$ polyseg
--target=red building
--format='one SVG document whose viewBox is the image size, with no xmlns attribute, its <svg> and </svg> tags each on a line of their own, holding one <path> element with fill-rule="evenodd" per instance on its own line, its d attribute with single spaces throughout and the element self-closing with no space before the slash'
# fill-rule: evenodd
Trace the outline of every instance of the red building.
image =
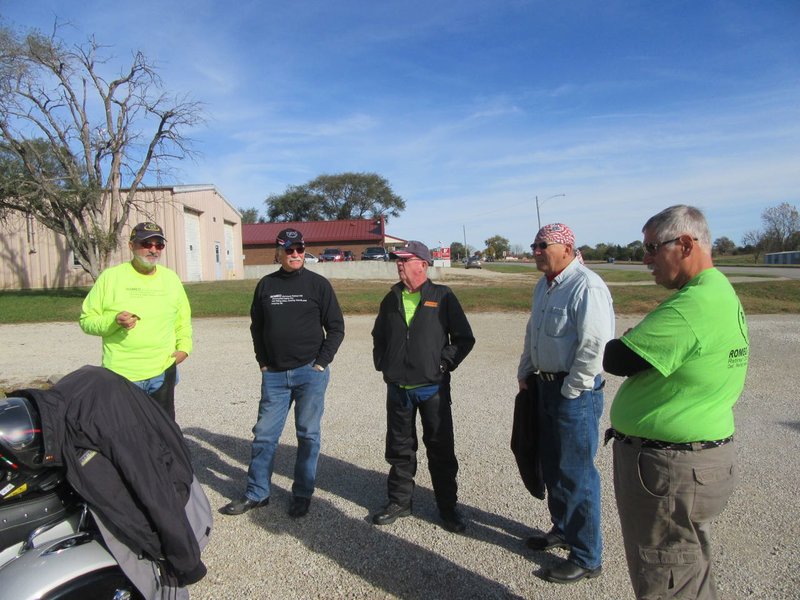
<svg viewBox="0 0 800 600">
<path fill-rule="evenodd" d="M 278 233 L 285 228 L 295 228 L 303 234 L 307 251 L 318 257 L 326 248 L 338 248 L 344 251 L 351 251 L 356 260 L 360 259 L 361 253 L 366 247 L 379 246 L 389 249 L 404 241 L 386 236 L 384 217 L 373 219 L 358 219 L 327 221 L 299 222 L 285 222 L 246 224 L 242 226 L 243 235 L 244 265 L 256 265 L 273 264 L 275 252 L 275 241 Z"/>
</svg>

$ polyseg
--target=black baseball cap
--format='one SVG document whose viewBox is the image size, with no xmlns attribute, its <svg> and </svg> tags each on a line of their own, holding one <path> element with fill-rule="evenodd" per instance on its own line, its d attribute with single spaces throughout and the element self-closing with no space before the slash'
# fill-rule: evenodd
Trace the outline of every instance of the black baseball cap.
<svg viewBox="0 0 800 600">
<path fill-rule="evenodd" d="M 276 240 L 277 246 L 287 249 L 293 246 L 304 246 L 304 239 L 301 232 L 292 228 L 287 228 L 278 233 Z"/>
<path fill-rule="evenodd" d="M 130 241 L 142 241 L 154 237 L 158 237 L 165 241 L 166 241 L 162 228 L 154 222 L 143 222 L 136 225 L 131 232 L 130 237 Z"/>
</svg>

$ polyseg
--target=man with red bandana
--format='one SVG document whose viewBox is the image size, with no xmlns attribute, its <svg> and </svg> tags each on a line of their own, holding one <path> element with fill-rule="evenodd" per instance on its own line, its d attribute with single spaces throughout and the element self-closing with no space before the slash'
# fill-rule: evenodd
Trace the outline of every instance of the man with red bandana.
<svg viewBox="0 0 800 600">
<path fill-rule="evenodd" d="M 599 440 L 599 421 L 603 411 L 602 357 L 605 344 L 614 336 L 614 315 L 610 292 L 600 277 L 584 266 L 576 252 L 575 235 L 567 225 L 556 223 L 541 227 L 531 247 L 537 268 L 544 274 L 533 290 L 532 307 L 517 375 L 520 389 L 527 389 L 526 380 L 534 373 L 541 409 L 538 427 L 539 451 L 552 526 L 547 533 L 529 538 L 526 543 L 529 548 L 539 551 L 561 548 L 569 549 L 568 558 L 540 574 L 544 579 L 557 583 L 571 583 L 601 574 L 600 481 L 594 462 Z"/>
</svg>

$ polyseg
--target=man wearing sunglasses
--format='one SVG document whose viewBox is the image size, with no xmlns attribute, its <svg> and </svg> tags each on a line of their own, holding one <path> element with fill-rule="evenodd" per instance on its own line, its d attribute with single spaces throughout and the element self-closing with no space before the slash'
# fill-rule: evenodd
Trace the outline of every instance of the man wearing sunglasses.
<svg viewBox="0 0 800 600">
<path fill-rule="evenodd" d="M 574 233 L 566 224 L 556 223 L 541 227 L 531 247 L 537 268 L 544 275 L 534 287 L 531 314 L 526 330 L 523 351 L 517 373 L 520 390 L 528 389 L 528 380 L 534 380 L 541 410 L 538 422 L 538 447 L 551 522 L 549 532 L 528 538 L 526 545 L 539 552 L 561 547 L 570 550 L 567 558 L 540 574 L 545 580 L 565 584 L 600 575 L 602 548 L 600 521 L 600 476 L 593 462 L 599 442 L 599 421 L 603 411 L 602 355 L 605 344 L 613 337 L 615 324 L 611 295 L 602 279 L 583 265 L 577 253 Z"/>
<path fill-rule="evenodd" d="M 651 217 L 643 227 L 646 266 L 650 268 L 656 283 L 675 292 L 620 338 L 607 343 L 603 367 L 610 373 L 627 377 L 616 394 L 610 412 L 611 428 L 606 433 L 606 440 L 615 439 L 613 449 L 615 494 L 631 582 L 636 598 L 685 598 L 709 600 L 717 597 L 712 570 L 710 524 L 722 512 L 736 484 L 733 407 L 743 390 L 749 357 L 749 336 L 743 308 L 729 280 L 712 265 L 710 231 L 701 211 L 688 205 L 674 205 Z"/>
<path fill-rule="evenodd" d="M 183 285 L 175 272 L 158 263 L 167 243 L 162 228 L 153 222 L 142 222 L 133 227 L 129 239 L 129 248 L 132 254 L 131 261 L 104 270 L 83 302 L 79 325 L 85 333 L 103 337 L 103 366 L 127 378 L 146 392 L 174 419 L 174 390 L 177 380 L 177 365 L 184 361 L 192 350 L 191 310 Z"/>
<path fill-rule="evenodd" d="M 281 265 L 278 270 L 262 278 L 256 287 L 251 306 L 251 334 L 257 362 L 261 372 L 261 397 L 251 450 L 246 489 L 243 495 L 220 509 L 221 514 L 239 515 L 269 503 L 275 453 L 290 407 L 294 405 L 297 445 L 291 503 L 288 511 L 289 517 L 298 518 L 307 515 L 315 486 L 316 470 L 320 451 L 321 427 L 325 393 L 330 377 L 329 367 L 344 337 L 344 319 L 335 294 L 329 281 L 320 275 L 304 268 L 304 239 L 300 231 L 288 227 L 279 233 L 276 240 L 276 261 Z"/>
<path fill-rule="evenodd" d="M 410 241 L 405 246 L 389 255 L 395 260 L 400 281 L 394 285 L 381 302 L 372 332 L 374 366 L 382 373 L 387 386 L 386 406 L 387 424 L 385 459 L 391 465 L 387 483 L 389 503 L 371 518 L 375 525 L 385 526 L 411 514 L 414 482 L 417 466 L 416 451 L 418 445 L 416 415 L 420 415 L 432 484 L 443 527 L 449 531 L 457 533 L 465 530 L 466 524 L 457 509 L 457 477 L 458 465 L 454 449 L 454 437 L 451 407 L 451 372 L 456 369 L 473 348 L 475 341 L 470 325 L 457 298 L 449 287 L 432 283 L 427 276 L 427 269 L 433 262 L 429 249 L 419 241 Z"/>
</svg>

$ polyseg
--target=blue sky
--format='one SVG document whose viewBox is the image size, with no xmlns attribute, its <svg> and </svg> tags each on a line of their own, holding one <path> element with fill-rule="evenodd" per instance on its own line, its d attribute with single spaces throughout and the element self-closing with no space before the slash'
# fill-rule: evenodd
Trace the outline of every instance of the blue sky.
<svg viewBox="0 0 800 600">
<path fill-rule="evenodd" d="M 526 248 L 537 229 L 535 197 L 539 197 L 542 223 L 562 221 L 574 228 L 579 244 L 627 243 L 640 238 L 641 225 L 650 215 L 673 203 L 690 203 L 705 209 L 714 237 L 727 236 L 740 244 L 743 232 L 759 227 L 761 210 L 785 201 L 800 207 L 800 1 L 670 1 L 384 0 L 373 2 L 345 0 L 245 1 L 237 2 L 146 0 L 130 3 L 0 0 L 0 15 L 7 26 L 50 30 L 56 16 L 72 25 L 61 30 L 66 39 L 78 42 L 93 33 L 123 61 L 137 48 L 156 61 L 167 88 L 205 103 L 206 125 L 192 132 L 200 158 L 179 165 L 173 184 L 214 183 L 235 207 L 264 209 L 264 198 L 322 174 L 349 171 L 378 172 L 407 203 L 407 210 L 387 227 L 389 234 L 434 245 L 464 240 L 480 249 L 488 236 L 501 235 Z"/>
</svg>

